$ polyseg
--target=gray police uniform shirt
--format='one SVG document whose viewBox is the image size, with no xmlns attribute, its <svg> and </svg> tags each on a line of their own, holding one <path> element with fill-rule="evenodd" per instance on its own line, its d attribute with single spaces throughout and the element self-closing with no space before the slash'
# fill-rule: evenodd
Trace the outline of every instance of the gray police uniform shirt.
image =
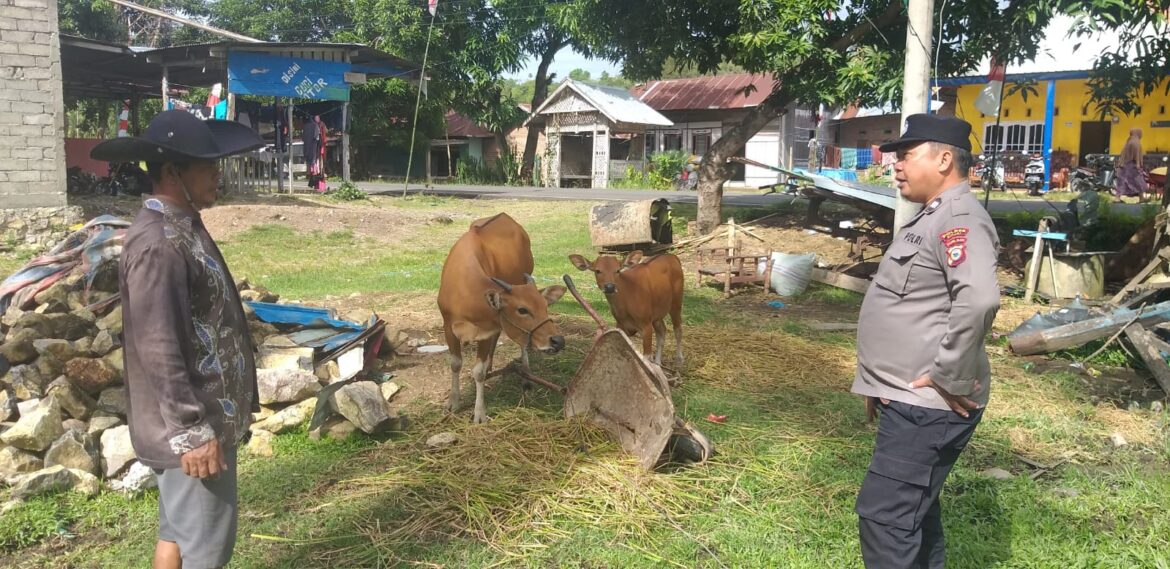
<svg viewBox="0 0 1170 569">
<path fill-rule="evenodd" d="M 925 374 L 950 394 L 963 395 L 981 405 L 987 404 L 990 388 L 990 366 L 984 342 L 999 307 L 999 289 L 996 275 L 998 240 L 991 218 L 964 182 L 947 189 L 906 224 L 891 243 L 866 294 L 860 312 L 857 342 L 858 366 L 852 391 L 860 395 L 879 397 L 928 408 L 947 410 L 949 406 L 933 388 L 910 389 L 907 384 Z"/>
</svg>

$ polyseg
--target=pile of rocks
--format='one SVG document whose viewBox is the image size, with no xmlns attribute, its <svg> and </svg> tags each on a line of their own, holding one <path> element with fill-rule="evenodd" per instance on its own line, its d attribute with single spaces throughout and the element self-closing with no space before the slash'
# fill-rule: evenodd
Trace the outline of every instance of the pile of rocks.
<svg viewBox="0 0 1170 569">
<path fill-rule="evenodd" d="M 32 310 L 10 307 L 0 318 L 0 354 L 10 369 L 0 369 L 0 484 L 9 485 L 14 501 L 67 488 L 92 495 L 101 491 L 103 479 L 114 490 L 136 492 L 156 484 L 151 469 L 136 461 L 126 422 L 127 403 L 121 342 L 122 312 L 120 305 L 105 302 L 116 296 L 116 272 L 101 271 L 88 296 L 83 298 L 83 275 L 78 270 L 35 296 Z M 271 455 L 271 436 L 296 429 L 312 417 L 321 393 L 327 393 L 329 409 L 335 414 L 312 435 L 344 438 L 358 430 L 369 433 L 402 427 L 402 417 L 392 417 L 388 402 L 399 389 L 391 382 L 360 381 L 340 376 L 337 362 L 315 364 L 312 350 L 293 345 L 278 329 L 255 318 L 249 311 L 249 328 L 257 349 L 261 411 L 254 416 L 253 435 L 249 448 L 260 455 Z M 238 285 L 245 300 L 278 301 L 276 295 L 242 281 Z"/>
<path fill-rule="evenodd" d="M 390 381 L 360 380 L 354 375 L 359 368 L 346 369 L 338 363 L 345 357 L 321 361 L 319 351 L 297 345 L 277 327 L 260 321 L 247 309 L 253 339 L 258 351 L 256 361 L 261 412 L 255 414 L 249 449 L 255 454 L 272 455 L 270 443 L 272 435 L 293 431 L 310 420 L 317 408 L 327 409 L 331 416 L 309 434 L 311 438 L 325 437 L 343 439 L 359 431 L 369 434 L 405 428 L 405 417 L 393 414 L 390 403 L 401 387 Z M 281 303 L 277 295 L 243 281 L 237 283 L 242 299 Z M 398 340 L 384 339 L 383 353 L 393 351 Z M 351 314 L 346 319 L 359 322 L 369 321 L 368 314 Z M 356 346 L 352 355 L 360 362 L 363 358 L 364 347 Z"/>
<path fill-rule="evenodd" d="M 99 272 L 89 296 L 83 296 L 83 274 L 78 270 L 36 295 L 32 311 L 12 306 L 0 318 L 0 354 L 11 368 L 0 372 L 0 481 L 12 487 L 12 498 L 20 499 L 69 487 L 91 495 L 100 491 L 100 479 L 110 479 L 115 487 L 135 491 L 154 483 L 150 470 L 135 461 L 126 420 L 127 399 L 123 384 L 123 360 L 120 339 L 122 323 L 120 306 L 109 306 L 117 287 L 115 267 Z M 105 306 L 96 313 L 86 307 Z"/>
</svg>

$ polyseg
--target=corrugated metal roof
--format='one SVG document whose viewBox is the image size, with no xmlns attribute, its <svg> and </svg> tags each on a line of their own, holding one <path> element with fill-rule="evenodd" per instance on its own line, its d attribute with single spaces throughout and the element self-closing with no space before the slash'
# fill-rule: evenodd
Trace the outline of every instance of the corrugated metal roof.
<svg viewBox="0 0 1170 569">
<path fill-rule="evenodd" d="M 447 125 L 447 135 L 453 137 L 467 137 L 471 138 L 490 137 L 494 137 L 494 134 L 489 130 L 478 125 L 471 119 L 455 111 L 449 111 L 445 117 Z"/>
<path fill-rule="evenodd" d="M 667 126 L 674 125 L 671 121 L 649 106 L 641 102 L 632 94 L 620 88 L 595 85 L 567 79 L 534 113 L 534 117 L 547 110 L 565 97 L 575 95 L 579 97 L 611 121 L 615 122 L 646 125 Z"/>
<path fill-rule="evenodd" d="M 774 83 L 773 76 L 766 74 L 731 74 L 725 75 L 654 81 L 631 89 L 634 96 L 657 111 L 684 110 L 731 109 L 751 108 L 758 105 L 771 93 Z M 748 93 L 744 93 L 750 87 L 755 87 Z"/>
</svg>

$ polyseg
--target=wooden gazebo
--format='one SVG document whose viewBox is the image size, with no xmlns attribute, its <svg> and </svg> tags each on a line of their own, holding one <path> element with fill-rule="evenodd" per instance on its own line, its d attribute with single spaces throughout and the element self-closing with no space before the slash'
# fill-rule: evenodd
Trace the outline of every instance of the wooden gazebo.
<svg viewBox="0 0 1170 569">
<path fill-rule="evenodd" d="M 623 89 L 600 86 L 567 80 L 535 110 L 527 123 L 528 127 L 544 124 L 549 148 L 546 160 L 546 183 L 547 187 L 581 186 L 607 188 L 610 180 L 624 177 L 630 169 L 643 173 L 646 167 L 645 132 L 647 126 L 672 126 L 672 122 Z"/>
</svg>

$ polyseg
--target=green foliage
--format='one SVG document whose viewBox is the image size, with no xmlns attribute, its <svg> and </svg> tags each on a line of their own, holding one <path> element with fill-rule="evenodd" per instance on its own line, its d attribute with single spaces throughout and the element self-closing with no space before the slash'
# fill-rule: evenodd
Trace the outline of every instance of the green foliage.
<svg viewBox="0 0 1170 569">
<path fill-rule="evenodd" d="M 1005 98 L 1019 94 L 1024 102 L 1027 102 L 1030 97 L 1038 96 L 1039 92 L 1038 88 L 1039 82 L 1034 79 L 1026 79 L 1011 83 L 1006 89 Z"/>
<path fill-rule="evenodd" d="M 365 200 L 369 198 L 366 193 L 350 182 L 346 181 L 341 183 L 337 188 L 329 191 L 326 195 L 332 198 L 343 201 L 350 201 Z"/>
<path fill-rule="evenodd" d="M 860 173 L 859 178 L 861 182 L 871 184 L 885 184 L 887 185 L 891 183 L 891 178 L 885 174 L 885 168 L 879 164 L 871 164 L 865 171 Z"/>
<path fill-rule="evenodd" d="M 683 169 L 691 158 L 690 154 L 683 150 L 660 151 L 651 154 L 649 158 L 651 172 L 655 178 L 655 187 L 663 186 L 659 189 L 670 187 L 674 179 Z"/>
<path fill-rule="evenodd" d="M 617 189 L 645 189 L 649 188 L 660 189 L 667 189 L 665 188 L 655 187 L 653 174 L 649 172 L 643 172 L 631 166 L 627 166 L 624 177 L 612 180 L 609 187 Z"/>
<path fill-rule="evenodd" d="M 519 160 L 512 152 L 506 152 L 501 154 L 499 158 L 489 165 L 477 158 L 460 158 L 456 168 L 456 179 L 459 183 L 477 185 L 516 185 L 521 183 L 519 176 Z"/>
</svg>

